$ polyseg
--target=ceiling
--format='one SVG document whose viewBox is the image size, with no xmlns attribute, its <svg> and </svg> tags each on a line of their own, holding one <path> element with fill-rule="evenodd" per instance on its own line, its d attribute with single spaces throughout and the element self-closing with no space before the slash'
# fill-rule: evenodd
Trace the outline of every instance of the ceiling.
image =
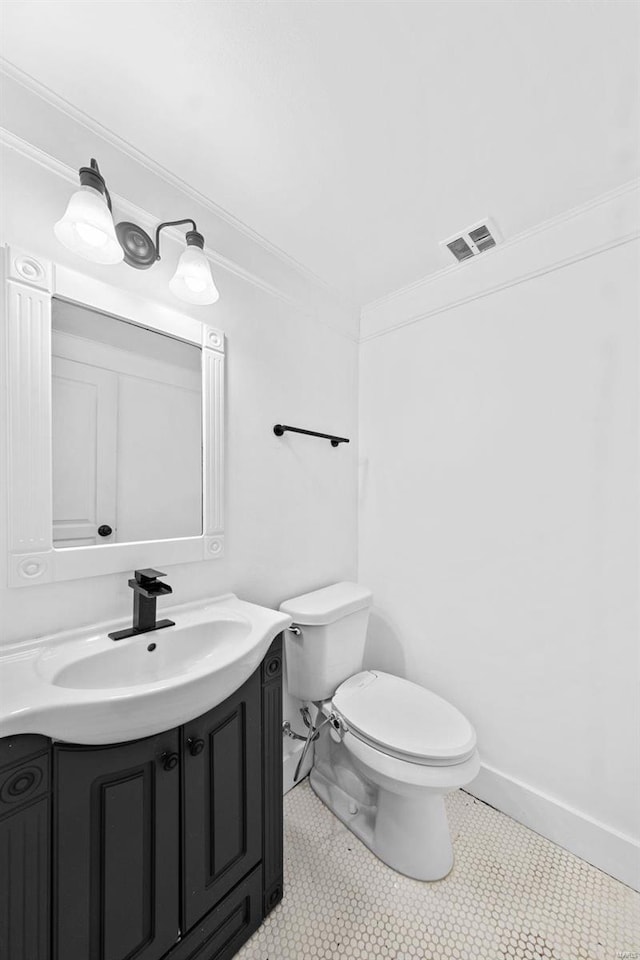
<svg viewBox="0 0 640 960">
<path fill-rule="evenodd" d="M 506 239 L 638 175 L 638 5 L 628 2 L 543 0 L 392 2 L 304 2 L 173 0 L 167 2 L 3 1 L 1 55 L 172 171 L 360 305 L 448 265 L 437 241 L 490 214 Z"/>
</svg>

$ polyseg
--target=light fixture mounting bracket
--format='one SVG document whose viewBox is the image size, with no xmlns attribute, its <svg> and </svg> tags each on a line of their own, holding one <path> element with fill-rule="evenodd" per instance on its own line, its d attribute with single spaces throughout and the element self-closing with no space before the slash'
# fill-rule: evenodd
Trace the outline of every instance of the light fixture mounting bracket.
<svg viewBox="0 0 640 960">
<path fill-rule="evenodd" d="M 150 268 L 158 260 L 156 247 L 151 237 L 142 227 L 132 222 L 125 221 L 117 224 L 115 228 L 118 240 L 124 252 L 124 260 L 129 266 L 142 270 Z"/>
<path fill-rule="evenodd" d="M 124 251 L 124 260 L 128 265 L 138 269 L 148 269 L 157 261 L 161 260 L 160 251 L 160 233 L 165 228 L 187 224 L 191 224 L 193 229 L 186 232 L 186 240 L 187 246 L 195 246 L 204 249 L 204 236 L 198 232 L 195 221 L 189 218 L 180 220 L 163 222 L 158 225 L 155 232 L 155 242 L 143 228 L 132 222 L 124 221 L 117 224 L 115 228 L 118 240 Z"/>
</svg>

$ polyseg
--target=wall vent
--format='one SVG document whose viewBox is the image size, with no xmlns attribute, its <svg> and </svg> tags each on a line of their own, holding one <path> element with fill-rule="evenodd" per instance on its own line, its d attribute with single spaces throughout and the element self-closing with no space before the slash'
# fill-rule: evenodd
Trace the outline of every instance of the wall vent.
<svg viewBox="0 0 640 960">
<path fill-rule="evenodd" d="M 449 238 L 440 242 L 440 246 L 449 250 L 459 263 L 480 254 L 496 246 L 501 239 L 500 234 L 494 222 L 490 217 L 485 219 L 461 231 Z"/>
</svg>

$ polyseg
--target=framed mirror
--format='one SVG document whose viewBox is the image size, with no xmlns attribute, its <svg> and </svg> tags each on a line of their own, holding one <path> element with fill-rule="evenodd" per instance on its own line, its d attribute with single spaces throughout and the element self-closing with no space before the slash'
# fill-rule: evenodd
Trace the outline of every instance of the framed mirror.
<svg viewBox="0 0 640 960">
<path fill-rule="evenodd" d="M 224 540 L 224 337 L 221 332 L 190 317 L 8 246 L 5 250 L 5 283 L 7 288 L 6 359 L 9 550 L 9 583 L 19 586 L 222 556 Z"/>
<path fill-rule="evenodd" d="M 196 536 L 202 535 L 202 348 L 54 296 L 52 300 L 52 471 L 53 547 L 59 549 L 80 546 Z"/>
</svg>

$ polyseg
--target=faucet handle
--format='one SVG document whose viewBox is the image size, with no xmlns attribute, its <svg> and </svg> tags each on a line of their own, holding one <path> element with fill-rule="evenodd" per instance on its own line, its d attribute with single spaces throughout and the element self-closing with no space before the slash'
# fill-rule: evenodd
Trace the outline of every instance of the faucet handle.
<svg viewBox="0 0 640 960">
<path fill-rule="evenodd" d="M 137 583 L 144 585 L 148 584 L 154 581 L 159 577 L 165 577 L 166 574 L 152 568 L 146 568 L 144 569 L 134 571 L 135 579 Z"/>
</svg>

